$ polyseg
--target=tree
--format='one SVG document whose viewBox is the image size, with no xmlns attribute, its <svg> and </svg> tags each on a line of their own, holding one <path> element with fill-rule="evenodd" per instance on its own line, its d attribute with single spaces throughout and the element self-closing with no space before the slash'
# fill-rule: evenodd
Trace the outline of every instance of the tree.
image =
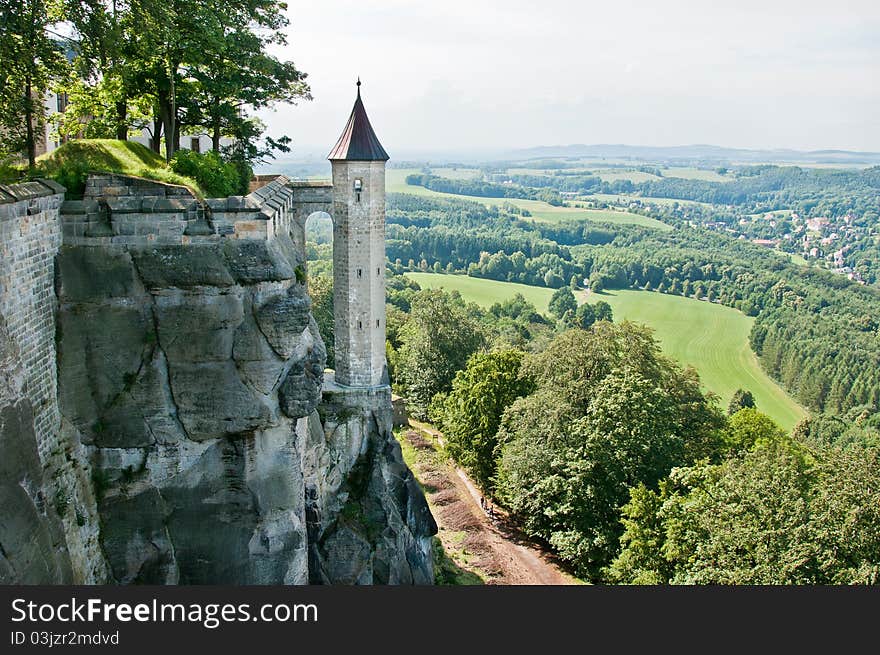
<svg viewBox="0 0 880 655">
<path fill-rule="evenodd" d="M 51 39 L 47 28 L 58 18 L 52 15 L 50 4 L 45 0 L 0 0 L 0 104 L 0 133 L 2 137 L 0 157 L 25 153 L 29 170 L 35 169 L 37 145 L 42 138 L 45 125 L 44 99 L 51 82 L 63 74 L 66 62 L 58 43 Z"/>
<path fill-rule="evenodd" d="M 572 292 L 570 287 L 561 287 L 554 292 L 548 305 L 548 308 L 556 317 L 561 319 L 567 311 L 576 312 L 578 307 L 577 302 Z"/>
<path fill-rule="evenodd" d="M 717 465 L 702 464 L 677 470 L 654 491 L 638 486 L 631 489 L 630 502 L 622 509 L 625 532 L 621 539 L 623 550 L 606 572 L 608 581 L 633 583 L 662 582 L 693 584 L 876 584 L 880 577 L 880 449 L 876 446 L 826 447 L 807 453 L 796 441 L 778 440 L 737 455 Z"/>
<path fill-rule="evenodd" d="M 487 353 L 478 353 L 472 356 L 465 369 L 456 374 L 451 390 L 444 403 L 441 426 L 447 441 L 448 450 L 454 459 L 468 470 L 484 489 L 490 489 L 494 483 L 497 464 L 497 433 L 503 411 L 519 397 L 526 395 L 532 390 L 532 381 L 519 375 L 524 353 L 516 350 L 504 350 Z"/>
<path fill-rule="evenodd" d="M 321 337 L 324 342 L 327 354 L 326 365 L 330 368 L 335 368 L 335 347 L 333 293 L 333 279 L 328 275 L 310 275 L 308 279 L 308 292 L 312 302 L 311 307 L 311 312 L 318 326 Z"/>
<path fill-rule="evenodd" d="M 751 449 L 758 445 L 765 445 L 785 438 L 785 432 L 768 416 L 751 407 L 747 407 L 740 410 L 730 417 L 725 432 L 725 441 L 729 449 L 734 452 Z"/>
<path fill-rule="evenodd" d="M 498 495 L 529 532 L 551 543 L 562 558 L 572 564 L 580 574 L 595 578 L 616 554 L 621 528 L 617 509 L 628 500 L 630 487 L 642 482 L 651 489 L 675 466 L 686 465 L 702 458 L 715 456 L 720 446 L 718 432 L 724 420 L 701 392 L 699 380 L 692 370 L 683 371 L 662 355 L 649 330 L 631 323 L 613 324 L 604 322 L 595 324 L 590 331 L 572 330 L 559 335 L 543 352 L 526 357 L 521 371 L 535 381 L 536 391 L 514 402 L 504 414 L 498 439 L 502 444 L 497 479 Z"/>
<path fill-rule="evenodd" d="M 594 306 L 589 303 L 585 303 L 577 307 L 576 314 L 575 312 L 576 325 L 582 329 L 589 329 L 596 321 L 596 316 Z"/>
<path fill-rule="evenodd" d="M 421 291 L 413 297 L 409 319 L 400 330 L 400 343 L 396 374 L 398 384 L 416 418 L 426 418 L 429 404 L 436 394 L 449 391 L 456 372 L 464 369 L 470 356 L 485 345 L 485 338 L 479 325 L 470 317 L 461 304 L 442 291 L 437 289 Z"/>
<path fill-rule="evenodd" d="M 596 321 L 606 321 L 610 322 L 613 321 L 613 313 L 610 304 L 604 301 L 599 301 L 594 304 L 594 312 Z"/>
<path fill-rule="evenodd" d="M 750 391 L 739 388 L 734 393 L 728 405 L 727 413 L 730 417 L 741 409 L 748 408 L 755 408 L 756 406 L 752 393 Z"/>
</svg>

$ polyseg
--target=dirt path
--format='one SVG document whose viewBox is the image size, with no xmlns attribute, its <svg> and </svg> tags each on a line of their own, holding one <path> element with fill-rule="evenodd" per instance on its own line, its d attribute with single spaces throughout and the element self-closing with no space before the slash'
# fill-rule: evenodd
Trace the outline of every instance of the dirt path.
<svg viewBox="0 0 880 655">
<path fill-rule="evenodd" d="M 532 542 L 515 527 L 502 510 L 495 508 L 491 518 L 480 506 L 481 493 L 466 473 L 438 455 L 433 442 L 442 442 L 442 434 L 429 426 L 411 420 L 411 429 L 405 433 L 406 442 L 416 451 L 415 473 L 421 481 L 439 528 L 439 537 L 447 551 L 459 566 L 479 575 L 487 584 L 512 585 L 560 585 L 577 584 L 574 579 L 559 569 L 551 555 Z"/>
</svg>

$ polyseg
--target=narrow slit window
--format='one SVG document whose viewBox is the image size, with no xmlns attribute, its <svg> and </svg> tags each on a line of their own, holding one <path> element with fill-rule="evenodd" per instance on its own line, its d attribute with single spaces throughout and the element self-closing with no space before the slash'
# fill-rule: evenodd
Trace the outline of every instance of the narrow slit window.
<svg viewBox="0 0 880 655">
<path fill-rule="evenodd" d="M 359 320 L 358 323 L 358 329 L 362 329 L 362 321 Z"/>
<path fill-rule="evenodd" d="M 377 276 L 381 276 L 381 268 L 379 267 L 377 267 Z"/>
<path fill-rule="evenodd" d="M 362 269 L 357 269 L 357 276 L 358 278 L 362 278 Z"/>
<path fill-rule="evenodd" d="M 376 327 L 379 328 L 380 326 L 380 321 L 378 318 L 376 321 Z"/>
<path fill-rule="evenodd" d="M 356 202 L 361 202 L 361 196 L 363 185 L 362 179 L 356 178 L 354 181 L 354 190 L 356 197 Z"/>
</svg>

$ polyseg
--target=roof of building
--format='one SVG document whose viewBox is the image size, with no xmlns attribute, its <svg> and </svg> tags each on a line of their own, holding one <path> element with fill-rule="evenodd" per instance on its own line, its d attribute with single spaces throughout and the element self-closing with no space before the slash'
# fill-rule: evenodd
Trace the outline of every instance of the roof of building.
<svg viewBox="0 0 880 655">
<path fill-rule="evenodd" d="M 368 119 L 360 94 L 360 79 L 357 83 L 358 89 L 357 96 L 349 119 L 338 141 L 328 156 L 328 160 L 371 161 L 387 161 L 389 156 L 380 143 Z"/>
</svg>

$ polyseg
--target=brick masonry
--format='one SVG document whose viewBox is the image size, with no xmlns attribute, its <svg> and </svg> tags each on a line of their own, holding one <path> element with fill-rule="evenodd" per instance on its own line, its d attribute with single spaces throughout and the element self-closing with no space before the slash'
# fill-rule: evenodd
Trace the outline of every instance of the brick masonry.
<svg viewBox="0 0 880 655">
<path fill-rule="evenodd" d="M 45 462 L 49 453 L 59 446 L 60 415 L 57 400 L 57 376 L 55 354 L 55 327 L 54 258 L 61 246 L 61 229 L 59 210 L 63 200 L 63 188 L 50 181 L 35 181 L 11 186 L 0 186 L 0 297 L 0 313 L 5 319 L 8 331 L 18 348 L 26 374 L 27 394 L 35 410 L 35 423 L 40 459 Z"/>
<path fill-rule="evenodd" d="M 62 424 L 57 394 L 55 259 L 62 242 L 60 212 L 65 190 L 52 181 L 38 180 L 9 186 L 0 186 L 0 317 L 18 351 L 25 377 L 25 392 L 33 407 L 37 452 L 43 469 L 42 494 L 51 506 L 47 511 L 58 512 L 64 532 L 63 545 L 57 546 L 69 560 L 74 582 L 95 583 L 104 581 L 106 569 L 98 542 L 98 521 L 90 481 L 90 469 L 79 444 L 71 441 Z"/>
</svg>

